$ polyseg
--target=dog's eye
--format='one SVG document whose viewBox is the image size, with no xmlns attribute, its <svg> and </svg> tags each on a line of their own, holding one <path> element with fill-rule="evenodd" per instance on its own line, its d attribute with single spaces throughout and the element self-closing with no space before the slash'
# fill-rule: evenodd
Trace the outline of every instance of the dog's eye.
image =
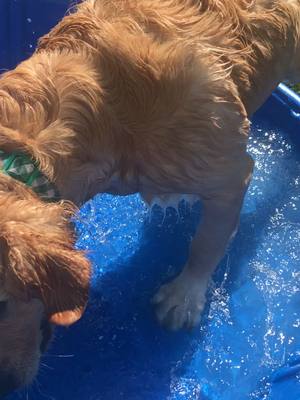
<svg viewBox="0 0 300 400">
<path fill-rule="evenodd" d="M 4 316 L 7 309 L 7 301 L 0 301 L 0 318 L 2 318 Z"/>
</svg>

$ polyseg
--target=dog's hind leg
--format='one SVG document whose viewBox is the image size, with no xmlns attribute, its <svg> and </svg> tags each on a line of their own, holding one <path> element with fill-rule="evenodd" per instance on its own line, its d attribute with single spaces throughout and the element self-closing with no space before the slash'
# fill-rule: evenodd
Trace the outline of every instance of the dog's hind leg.
<svg viewBox="0 0 300 400">
<path fill-rule="evenodd" d="M 162 324 L 170 329 L 175 330 L 182 328 L 193 328 L 200 320 L 202 311 L 205 305 L 205 297 L 208 284 L 211 277 L 217 265 L 224 255 L 228 242 L 235 232 L 238 224 L 240 212 L 246 190 L 251 176 L 253 164 L 250 161 L 247 174 L 242 179 L 236 190 L 216 193 L 210 198 L 203 201 L 203 218 L 199 228 L 191 244 L 190 255 L 186 265 L 181 274 L 170 283 L 162 286 L 156 295 L 153 300 L 157 307 L 156 312 L 158 319 Z"/>
</svg>

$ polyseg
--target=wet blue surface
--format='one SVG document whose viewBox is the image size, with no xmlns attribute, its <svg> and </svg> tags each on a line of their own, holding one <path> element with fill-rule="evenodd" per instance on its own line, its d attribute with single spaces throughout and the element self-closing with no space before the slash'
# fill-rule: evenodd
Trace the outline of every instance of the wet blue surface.
<svg viewBox="0 0 300 400">
<path fill-rule="evenodd" d="M 66 11 L 66 9 L 76 2 L 71 0 L 0 0 L 0 70 L 6 69 L 14 67 L 17 63 L 26 58 L 33 52 L 39 37 L 47 32 L 56 24 Z"/>
<path fill-rule="evenodd" d="M 105 195 L 97 197 L 83 207 L 77 221 L 78 246 L 88 250 L 94 266 L 91 300 L 84 318 L 71 329 L 58 329 L 49 353 L 43 359 L 39 377 L 30 390 L 11 397 L 11 399 L 134 400 L 300 400 L 300 274 L 299 270 L 300 252 L 300 183 L 299 122 L 294 104 L 281 104 L 282 99 L 274 95 L 254 119 L 249 149 L 256 161 L 255 175 L 243 208 L 239 233 L 217 271 L 208 293 L 208 301 L 201 325 L 191 333 L 169 333 L 162 330 L 155 321 L 150 299 L 161 284 L 176 274 L 186 259 L 188 245 L 201 214 L 199 203 L 192 208 L 182 202 L 177 213 L 170 208 L 165 213 L 158 207 L 149 213 L 138 196 L 118 198 Z M 0 65 L 9 67 L 29 53 L 36 37 L 48 29 L 64 11 L 66 2 L 57 0 L 8 0 L 0 3 L 0 29 L 6 29 L 0 37 Z M 22 32 L 14 31 L 12 10 L 16 10 Z"/>
<path fill-rule="evenodd" d="M 300 359 L 299 270 L 300 252 L 299 248 L 300 230 L 300 157 L 296 145 L 290 141 L 288 135 L 260 117 L 253 125 L 249 148 L 256 161 L 255 175 L 243 208 L 239 233 L 216 273 L 208 294 L 208 302 L 201 325 L 191 333 L 169 333 L 162 330 L 156 323 L 150 301 L 158 286 L 172 277 L 185 261 L 189 242 L 201 213 L 200 204 L 191 207 L 181 203 L 178 214 L 171 208 L 165 213 L 158 207 L 149 213 L 138 196 L 120 198 L 107 195 L 98 196 L 82 208 L 77 224 L 79 237 L 78 246 L 88 250 L 94 265 L 91 304 L 82 322 L 67 330 L 59 330 L 49 353 L 45 358 L 37 382 L 29 392 L 30 399 L 54 398 L 59 399 L 160 400 L 215 399 L 226 400 L 263 399 L 274 400 L 287 399 L 300 400 Z"/>
</svg>

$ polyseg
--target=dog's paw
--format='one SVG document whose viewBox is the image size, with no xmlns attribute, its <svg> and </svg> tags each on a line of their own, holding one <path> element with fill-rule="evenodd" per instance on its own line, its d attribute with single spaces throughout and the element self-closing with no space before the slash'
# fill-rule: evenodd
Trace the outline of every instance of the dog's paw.
<svg viewBox="0 0 300 400">
<path fill-rule="evenodd" d="M 170 283 L 162 286 L 158 292 L 153 298 L 153 302 L 156 306 L 156 314 L 159 322 L 165 327 L 171 330 L 178 330 L 183 328 L 187 329 L 191 329 L 197 325 L 200 321 L 202 312 L 204 308 L 206 300 L 205 296 L 207 287 L 207 280 L 200 281 L 191 275 L 189 271 L 186 268 L 181 274 Z"/>
</svg>

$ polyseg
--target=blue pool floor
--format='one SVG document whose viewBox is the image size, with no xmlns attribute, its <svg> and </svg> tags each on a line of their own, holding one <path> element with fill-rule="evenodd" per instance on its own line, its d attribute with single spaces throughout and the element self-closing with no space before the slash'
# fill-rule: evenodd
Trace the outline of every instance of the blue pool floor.
<svg viewBox="0 0 300 400">
<path fill-rule="evenodd" d="M 48 355 L 43 358 L 40 374 L 32 387 L 12 399 L 133 400 L 300 400 L 300 274 L 299 270 L 300 254 L 300 153 L 284 133 L 263 118 L 253 121 L 249 150 L 256 161 L 255 173 L 242 212 L 239 232 L 219 267 L 209 290 L 207 306 L 200 326 L 191 332 L 170 333 L 161 329 L 155 321 L 150 299 L 161 284 L 176 274 L 186 259 L 189 242 L 201 213 L 200 203 L 192 207 L 181 203 L 178 213 L 169 208 L 165 214 L 158 206 L 149 213 L 138 196 L 118 198 L 105 195 L 97 197 L 82 208 L 77 224 L 79 237 L 78 246 L 88 250 L 94 265 L 94 273 L 90 305 L 82 321 L 70 329 L 58 329 Z"/>
</svg>

